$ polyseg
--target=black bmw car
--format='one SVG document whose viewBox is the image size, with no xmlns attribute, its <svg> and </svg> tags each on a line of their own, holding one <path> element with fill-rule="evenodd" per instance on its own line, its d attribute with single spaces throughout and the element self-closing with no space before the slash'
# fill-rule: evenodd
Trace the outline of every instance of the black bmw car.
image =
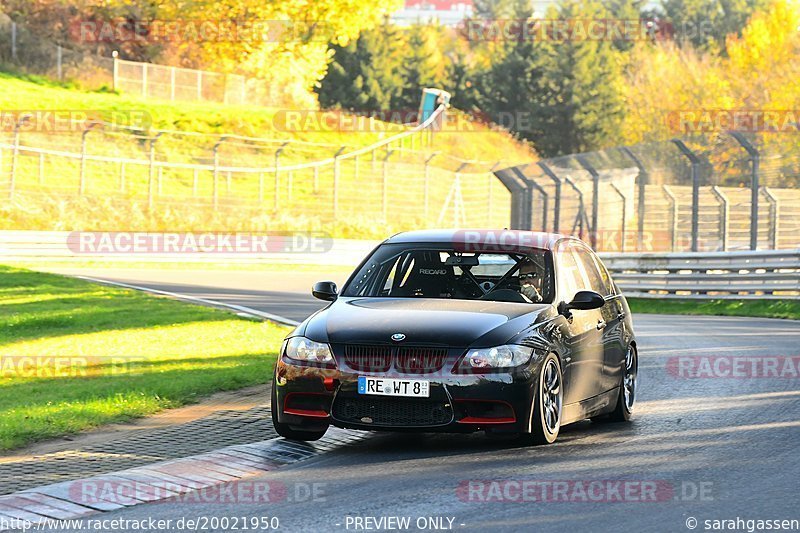
<svg viewBox="0 0 800 533">
<path fill-rule="evenodd" d="M 306 319 L 285 339 L 275 370 L 271 402 L 274 427 L 281 436 L 298 440 L 317 440 L 331 426 L 369 430 L 513 433 L 532 443 L 554 443 L 562 426 L 585 418 L 627 421 L 631 417 L 636 390 L 638 359 L 629 308 L 598 256 L 580 240 L 563 235 L 515 231 L 437 230 L 400 233 L 379 244 L 352 274 L 340 292 L 332 281 L 314 284 L 313 296 L 332 303 Z"/>
</svg>

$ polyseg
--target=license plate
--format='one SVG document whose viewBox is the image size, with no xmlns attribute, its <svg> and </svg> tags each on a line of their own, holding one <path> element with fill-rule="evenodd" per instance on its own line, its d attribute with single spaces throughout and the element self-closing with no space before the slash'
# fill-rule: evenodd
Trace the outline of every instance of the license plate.
<svg viewBox="0 0 800 533">
<path fill-rule="evenodd" d="M 428 381 L 370 377 L 360 376 L 358 379 L 358 394 L 392 396 L 415 397 L 421 397 L 425 398 L 429 397 L 430 389 Z"/>
</svg>

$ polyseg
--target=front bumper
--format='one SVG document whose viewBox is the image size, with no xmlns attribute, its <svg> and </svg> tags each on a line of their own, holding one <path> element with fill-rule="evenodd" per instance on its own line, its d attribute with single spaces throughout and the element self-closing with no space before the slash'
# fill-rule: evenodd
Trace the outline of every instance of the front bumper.
<svg viewBox="0 0 800 533">
<path fill-rule="evenodd" d="M 298 428 L 319 428 L 327 425 L 362 430 L 438 432 L 470 432 L 489 429 L 501 432 L 528 432 L 533 396 L 536 386 L 535 364 L 507 373 L 473 374 L 466 375 L 440 371 L 435 374 L 380 374 L 301 366 L 283 357 L 277 362 L 274 385 L 277 401 L 275 412 L 279 422 Z M 428 381 L 430 385 L 430 398 L 412 398 L 358 394 L 357 383 L 359 375 Z"/>
</svg>

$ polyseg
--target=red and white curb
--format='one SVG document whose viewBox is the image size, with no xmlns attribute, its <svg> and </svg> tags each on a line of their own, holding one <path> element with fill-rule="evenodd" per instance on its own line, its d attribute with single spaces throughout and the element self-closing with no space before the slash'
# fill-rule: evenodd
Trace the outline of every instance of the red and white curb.
<svg viewBox="0 0 800 533">
<path fill-rule="evenodd" d="M 182 498 L 191 499 L 194 494 L 203 491 L 212 493 L 220 500 L 230 497 L 231 491 L 229 486 L 282 467 L 366 438 L 368 433 L 330 427 L 322 439 L 312 443 L 290 441 L 280 438 L 249 444 L 232 446 L 195 456 L 162 462 L 83 479 L 42 486 L 0 497 L 0 523 L 26 522 L 32 525 L 54 520 L 68 520 L 149 502 Z"/>
</svg>

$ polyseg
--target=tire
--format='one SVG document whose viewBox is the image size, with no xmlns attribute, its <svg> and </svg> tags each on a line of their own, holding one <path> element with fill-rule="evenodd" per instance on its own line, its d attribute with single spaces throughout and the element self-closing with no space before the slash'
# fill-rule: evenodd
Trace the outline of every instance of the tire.
<svg viewBox="0 0 800 533">
<path fill-rule="evenodd" d="M 273 426 L 278 435 L 287 439 L 299 441 L 316 441 L 323 437 L 327 431 L 327 427 L 321 430 L 309 431 L 298 430 L 284 423 L 279 422 L 277 416 L 277 395 L 275 381 L 273 378 L 270 409 L 271 407 L 271 415 Z"/>
<path fill-rule="evenodd" d="M 611 412 L 608 419 L 613 422 L 626 422 L 630 420 L 633 414 L 638 373 L 638 354 L 635 346 L 630 344 L 626 352 L 625 364 L 622 370 L 622 378 L 619 389 L 618 399 L 614 411 Z"/>
<path fill-rule="evenodd" d="M 537 382 L 537 389 L 534 399 L 533 413 L 531 419 L 531 433 L 524 436 L 524 440 L 531 444 L 540 445 L 552 444 L 557 439 L 561 425 L 563 402 L 563 376 L 558 357 L 551 352 L 543 361 Z"/>
</svg>

